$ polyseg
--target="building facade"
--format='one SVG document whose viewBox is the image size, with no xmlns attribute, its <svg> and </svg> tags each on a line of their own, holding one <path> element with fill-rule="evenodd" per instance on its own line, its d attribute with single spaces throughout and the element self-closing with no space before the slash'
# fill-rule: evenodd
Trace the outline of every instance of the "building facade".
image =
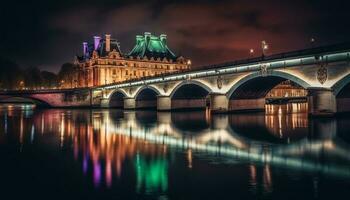
<svg viewBox="0 0 350 200">
<path fill-rule="evenodd" d="M 145 77 L 177 72 L 184 71 L 190 69 L 190 61 L 181 56 L 177 56 L 171 51 L 167 45 L 167 39 L 166 35 L 162 34 L 159 37 L 147 32 L 142 35 L 136 35 L 136 43 L 133 49 L 128 54 L 123 54 L 120 49 L 118 41 L 111 38 L 111 35 L 106 34 L 104 39 L 96 35 L 92 44 L 85 42 L 83 44 L 83 56 L 76 56 L 75 64 L 78 65 L 77 82 L 77 87 L 89 87 L 108 84 Z"/>
</svg>

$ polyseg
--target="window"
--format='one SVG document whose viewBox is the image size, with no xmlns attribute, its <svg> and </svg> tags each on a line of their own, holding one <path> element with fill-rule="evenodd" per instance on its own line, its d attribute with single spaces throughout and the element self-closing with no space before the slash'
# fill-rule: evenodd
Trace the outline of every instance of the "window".
<svg viewBox="0 0 350 200">
<path fill-rule="evenodd" d="M 128 75 L 128 70 L 126 70 L 125 73 L 125 75 Z"/>
<path fill-rule="evenodd" d="M 113 69 L 112 74 L 115 75 L 116 75 L 116 69 Z"/>
</svg>

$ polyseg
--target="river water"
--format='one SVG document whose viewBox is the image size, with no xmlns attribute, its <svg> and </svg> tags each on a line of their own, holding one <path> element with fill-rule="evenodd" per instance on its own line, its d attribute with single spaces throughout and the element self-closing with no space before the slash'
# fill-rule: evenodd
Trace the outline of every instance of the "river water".
<svg viewBox="0 0 350 200">
<path fill-rule="evenodd" d="M 161 200 L 214 199 L 347 199 L 350 195 L 350 117 L 345 116 L 329 119 L 325 118 L 311 119 L 307 117 L 307 105 L 302 104 L 268 105 L 265 113 L 248 113 L 224 115 L 210 115 L 209 111 L 174 112 L 136 111 L 126 111 L 110 109 L 37 109 L 30 105 L 0 105 L 0 199 L 157 199 Z"/>
</svg>

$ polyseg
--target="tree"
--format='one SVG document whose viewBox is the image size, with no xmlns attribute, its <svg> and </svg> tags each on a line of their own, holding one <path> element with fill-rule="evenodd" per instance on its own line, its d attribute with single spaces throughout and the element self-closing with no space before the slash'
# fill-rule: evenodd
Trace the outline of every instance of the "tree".
<svg viewBox="0 0 350 200">
<path fill-rule="evenodd" d="M 54 73 L 47 71 L 41 71 L 42 85 L 43 86 L 47 88 L 53 88 L 58 86 L 58 76 Z"/>
<path fill-rule="evenodd" d="M 18 89 L 19 87 L 20 82 L 23 81 L 23 73 L 22 71 L 16 63 L 8 59 L 7 59 L 0 57 L 0 88 L 3 89 Z"/>
<path fill-rule="evenodd" d="M 25 86 L 30 88 L 33 89 L 40 89 L 42 86 L 42 82 L 43 82 L 40 69 L 39 69 L 36 67 L 30 67 L 24 70 L 25 75 L 24 80 Z"/>
<path fill-rule="evenodd" d="M 58 78 L 61 83 L 61 87 L 63 85 L 66 87 L 73 87 L 75 82 L 77 81 L 77 74 L 78 70 L 77 66 L 71 63 L 64 63 L 61 67 L 61 68 L 58 74 Z"/>
</svg>

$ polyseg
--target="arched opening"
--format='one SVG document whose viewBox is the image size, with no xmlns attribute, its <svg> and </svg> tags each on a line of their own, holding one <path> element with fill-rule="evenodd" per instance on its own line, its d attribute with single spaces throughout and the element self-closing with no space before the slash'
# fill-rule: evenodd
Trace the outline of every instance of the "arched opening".
<svg viewBox="0 0 350 200">
<path fill-rule="evenodd" d="M 208 95 L 210 91 L 209 88 L 205 88 L 196 84 L 192 83 L 188 83 L 190 84 L 184 84 L 174 89 L 174 91 L 171 96 L 171 108 L 176 110 L 177 109 L 204 109 L 208 106 L 207 103 Z"/>
<path fill-rule="evenodd" d="M 113 93 L 110 98 L 109 105 L 110 108 L 123 108 L 124 106 L 124 97 L 126 97 L 126 96 L 123 92 L 119 91 L 117 91 Z"/>
<path fill-rule="evenodd" d="M 146 89 L 141 89 L 141 90 L 136 96 L 136 108 L 141 109 L 155 109 L 157 106 L 157 96 L 158 94 L 154 89 L 150 88 L 144 88 Z"/>
<path fill-rule="evenodd" d="M 341 87 L 338 88 L 338 91 L 334 91 L 336 92 L 336 94 L 337 112 L 342 113 L 346 112 L 350 112 L 350 76 L 349 76 L 348 80 L 342 80 L 347 83 L 343 83 Z"/>
<path fill-rule="evenodd" d="M 39 99 L 34 98 L 30 97 L 22 97 L 10 96 L 6 96 L 8 97 L 1 98 L 0 101 L 1 104 L 14 104 L 21 105 L 19 104 L 30 105 L 35 105 L 35 107 L 49 107 L 51 106 L 47 103 Z"/>
<path fill-rule="evenodd" d="M 258 76 L 254 77 L 248 78 L 244 81 L 235 85 L 229 97 L 229 111 L 266 111 L 270 114 L 274 114 L 278 112 L 282 112 L 291 113 L 300 112 L 307 113 L 307 90 L 297 83 L 291 80 L 278 76 Z M 300 106 L 295 106 L 294 104 L 298 104 Z"/>
</svg>

